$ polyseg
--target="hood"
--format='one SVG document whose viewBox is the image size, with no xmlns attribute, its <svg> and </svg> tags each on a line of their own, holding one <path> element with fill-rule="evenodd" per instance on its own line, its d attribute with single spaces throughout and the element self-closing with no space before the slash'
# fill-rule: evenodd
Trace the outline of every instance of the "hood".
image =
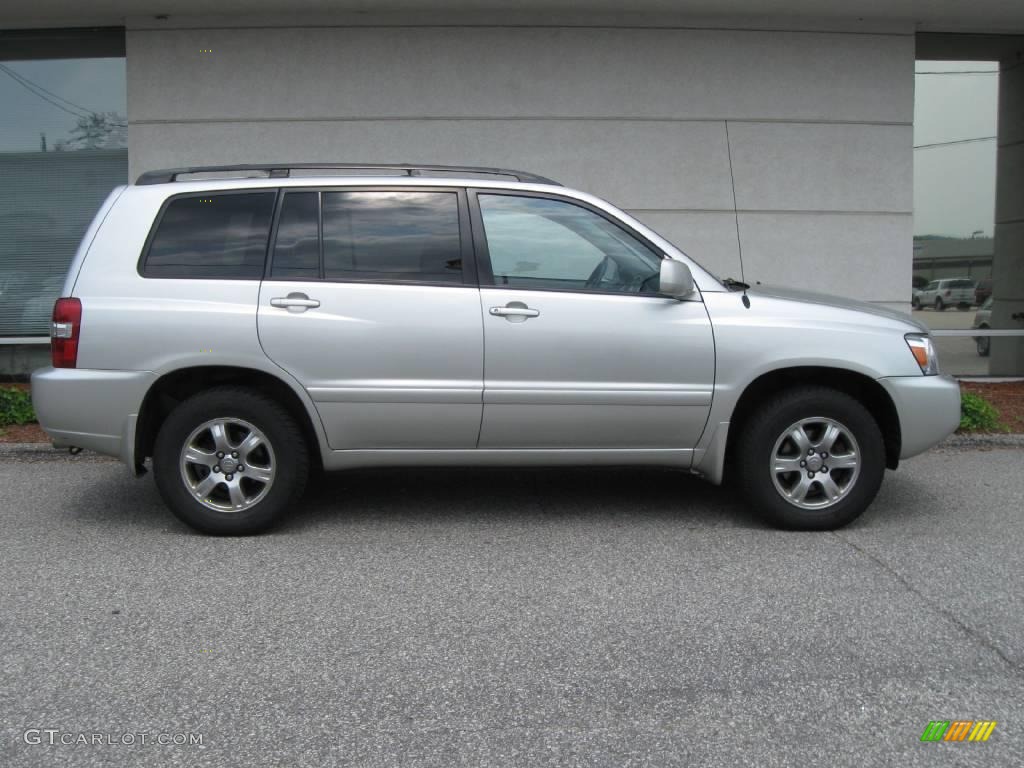
<svg viewBox="0 0 1024 768">
<path fill-rule="evenodd" d="M 770 285 L 758 285 L 748 289 L 748 294 L 755 296 L 759 295 L 809 304 L 817 304 L 859 312 L 898 321 L 926 333 L 930 332 L 928 328 L 908 314 L 869 303 L 834 295 Z"/>
</svg>

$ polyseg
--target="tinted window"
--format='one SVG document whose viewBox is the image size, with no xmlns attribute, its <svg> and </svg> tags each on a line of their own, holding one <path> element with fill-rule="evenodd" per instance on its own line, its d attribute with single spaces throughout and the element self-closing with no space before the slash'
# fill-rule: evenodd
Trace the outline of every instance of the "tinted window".
<svg viewBox="0 0 1024 768">
<path fill-rule="evenodd" d="M 462 268 L 457 194 L 448 192 L 328 192 L 323 194 L 323 228 L 324 274 L 327 279 L 374 280 L 462 283 Z"/>
<path fill-rule="evenodd" d="M 656 291 L 660 264 L 660 256 L 624 230 L 594 212 L 570 203 L 549 199 L 500 195 L 478 195 L 485 230 L 494 284 L 519 288 L 535 288 L 637 293 L 643 291 Z"/>
<path fill-rule="evenodd" d="M 947 282 L 947 287 L 954 288 L 974 288 L 976 283 L 972 280 L 960 279 L 955 280 L 951 280 Z"/>
<path fill-rule="evenodd" d="M 173 199 L 166 208 L 154 234 L 144 264 L 143 274 L 150 277 L 193 278 L 245 278 L 258 279 L 262 277 L 266 248 L 276 192 L 235 194 L 213 194 Z"/>
<path fill-rule="evenodd" d="M 318 224 L 318 194 L 314 192 L 292 192 L 285 194 L 279 217 L 271 268 L 271 276 L 280 279 L 317 279 L 320 275 L 320 268 Z"/>
</svg>

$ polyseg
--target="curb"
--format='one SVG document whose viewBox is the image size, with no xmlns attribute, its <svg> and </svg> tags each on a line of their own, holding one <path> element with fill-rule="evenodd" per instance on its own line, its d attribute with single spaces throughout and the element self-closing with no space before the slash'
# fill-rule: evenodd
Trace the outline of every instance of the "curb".
<svg viewBox="0 0 1024 768">
<path fill-rule="evenodd" d="M 936 445 L 934 449 L 969 450 L 975 449 L 1008 448 L 1024 448 L 1024 434 L 1018 433 L 962 433 L 951 435 Z"/>
</svg>

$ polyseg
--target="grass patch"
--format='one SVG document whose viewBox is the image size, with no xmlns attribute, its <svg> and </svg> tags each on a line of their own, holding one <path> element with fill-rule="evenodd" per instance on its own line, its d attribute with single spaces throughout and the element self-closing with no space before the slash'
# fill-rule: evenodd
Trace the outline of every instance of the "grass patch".
<svg viewBox="0 0 1024 768">
<path fill-rule="evenodd" d="M 24 389 L 0 387 L 0 428 L 11 425 L 22 425 L 36 421 L 36 416 L 32 405 L 30 393 Z"/>
<path fill-rule="evenodd" d="M 1001 423 L 999 411 L 987 400 L 982 396 L 968 392 L 961 392 L 961 417 L 959 431 L 982 431 L 986 432 L 999 431 L 1007 431 L 1006 427 Z"/>
</svg>

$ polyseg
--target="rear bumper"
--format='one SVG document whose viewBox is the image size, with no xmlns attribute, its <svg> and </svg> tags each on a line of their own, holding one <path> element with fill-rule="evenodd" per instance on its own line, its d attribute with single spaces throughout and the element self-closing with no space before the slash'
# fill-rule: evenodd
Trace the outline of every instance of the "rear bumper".
<svg viewBox="0 0 1024 768">
<path fill-rule="evenodd" d="M 889 394 L 897 410 L 901 429 L 901 460 L 920 454 L 951 434 L 960 424 L 960 389 L 956 380 L 948 376 L 908 376 L 883 378 L 878 380 Z"/>
<path fill-rule="evenodd" d="M 41 426 L 58 446 L 77 446 L 120 458 L 131 467 L 134 462 L 135 422 L 146 393 L 156 378 L 151 372 L 74 369 L 57 369 L 47 367 L 35 371 L 31 378 L 33 404 Z"/>
</svg>

